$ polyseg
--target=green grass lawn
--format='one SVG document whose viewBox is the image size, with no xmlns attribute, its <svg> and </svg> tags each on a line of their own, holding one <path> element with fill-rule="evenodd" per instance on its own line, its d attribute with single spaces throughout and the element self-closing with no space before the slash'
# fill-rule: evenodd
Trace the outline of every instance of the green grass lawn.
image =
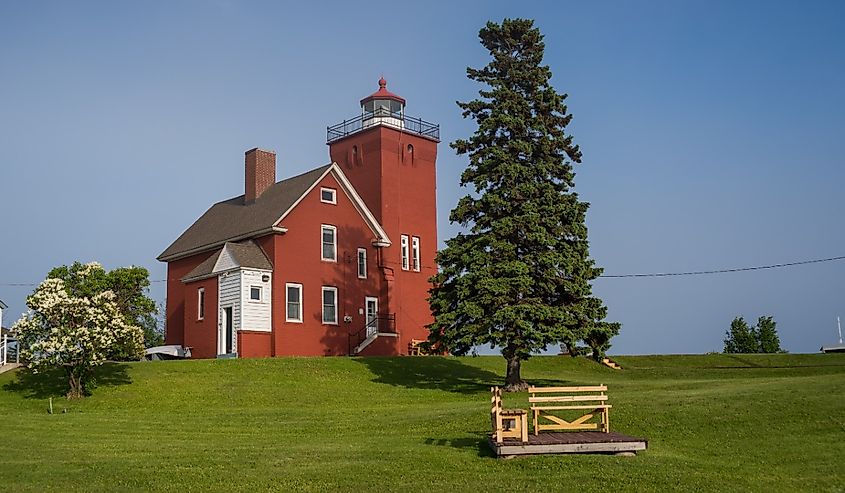
<svg viewBox="0 0 845 493">
<path fill-rule="evenodd" d="M 531 456 L 504 460 L 493 458 L 484 441 L 489 425 L 489 387 L 503 381 L 504 360 L 500 357 L 456 358 L 305 358 L 185 361 L 107 365 L 100 370 L 99 384 L 91 397 L 76 401 L 54 398 L 55 415 L 47 415 L 48 396 L 61 396 L 63 383 L 58 375 L 32 375 L 20 370 L 0 375 L 0 487 L 3 491 L 210 490 L 263 491 L 305 490 L 326 491 L 665 491 L 842 491 L 845 486 L 845 355 L 711 355 L 617 357 L 626 370 L 614 371 L 581 358 L 535 357 L 523 365 L 523 376 L 532 384 L 609 384 L 611 430 L 649 438 L 649 449 L 635 457 L 600 455 Z M 505 395 L 505 407 L 527 407 L 526 394 Z"/>
</svg>

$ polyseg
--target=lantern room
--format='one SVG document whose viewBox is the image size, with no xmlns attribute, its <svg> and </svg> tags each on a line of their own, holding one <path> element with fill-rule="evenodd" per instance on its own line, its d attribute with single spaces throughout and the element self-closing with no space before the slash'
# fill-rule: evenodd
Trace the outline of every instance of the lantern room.
<svg viewBox="0 0 845 493">
<path fill-rule="evenodd" d="M 404 120 L 404 112 L 405 100 L 399 96 L 391 92 L 386 89 L 387 82 L 383 77 L 378 80 L 379 90 L 360 101 L 362 112 L 362 123 L 364 127 L 382 123 L 402 128 Z"/>
<path fill-rule="evenodd" d="M 390 126 L 398 130 L 414 134 L 439 142 L 439 125 L 427 122 L 419 118 L 409 117 L 405 112 L 405 99 L 387 90 L 387 82 L 383 77 L 378 80 L 379 89 L 374 93 L 360 100 L 361 110 L 360 116 L 349 120 L 344 120 L 339 124 L 327 127 L 327 143 L 329 144 L 355 133 L 380 125 Z"/>
</svg>

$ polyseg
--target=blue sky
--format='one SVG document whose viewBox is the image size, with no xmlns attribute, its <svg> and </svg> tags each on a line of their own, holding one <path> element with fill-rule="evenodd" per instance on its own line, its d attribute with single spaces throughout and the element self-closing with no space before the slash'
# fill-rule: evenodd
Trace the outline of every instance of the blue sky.
<svg viewBox="0 0 845 493">
<path fill-rule="evenodd" d="M 446 144 L 475 130 L 472 122 L 463 120 L 454 102 L 474 97 L 479 86 L 465 78 L 465 68 L 488 63 L 476 34 L 486 21 L 528 16 L 544 32 L 554 87 L 570 94 L 571 130 L 585 155 L 578 171 L 577 190 L 592 205 L 588 215 L 592 255 L 608 274 L 667 272 L 757 265 L 845 255 L 842 195 L 845 92 L 845 4 L 832 2 L 405 2 L 158 2 L 1 2 L 0 12 L 0 298 L 10 306 L 5 325 L 18 318 L 31 287 L 9 283 L 38 283 L 52 266 L 96 259 L 109 268 L 132 264 L 149 267 L 152 279 L 164 279 L 166 268 L 154 258 L 212 203 L 243 193 L 243 151 L 256 146 L 277 150 L 280 179 L 328 162 L 324 128 L 356 114 L 360 98 L 374 91 L 383 73 L 391 90 L 407 98 L 407 112 L 442 125 L 437 184 L 440 240 L 458 231 L 446 218 L 462 192 L 456 184 L 465 163 Z M 835 339 L 835 316 L 845 316 L 845 261 L 775 270 L 683 278 L 597 279 L 593 286 L 623 327 L 611 354 L 696 353 L 721 350 L 724 333 L 734 316 L 774 315 L 784 348 L 792 352 L 810 352 Z M 154 283 L 153 297 L 164 300 L 163 283 Z"/>
</svg>

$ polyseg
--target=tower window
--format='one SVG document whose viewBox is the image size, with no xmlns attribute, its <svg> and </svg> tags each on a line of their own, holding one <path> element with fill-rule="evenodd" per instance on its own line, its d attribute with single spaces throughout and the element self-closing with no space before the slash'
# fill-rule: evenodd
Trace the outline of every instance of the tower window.
<svg viewBox="0 0 845 493">
<path fill-rule="evenodd" d="M 412 239 L 412 246 L 411 250 L 412 256 L 412 266 L 413 270 L 419 272 L 420 270 L 420 238 L 415 236 Z"/>
<path fill-rule="evenodd" d="M 408 153 L 412 153 L 414 152 L 414 148 L 412 144 L 408 144 L 407 147 L 407 151 Z"/>
<path fill-rule="evenodd" d="M 409 270 L 409 237 L 406 235 L 401 235 L 400 239 L 401 259 L 401 266 L 402 270 Z"/>
</svg>

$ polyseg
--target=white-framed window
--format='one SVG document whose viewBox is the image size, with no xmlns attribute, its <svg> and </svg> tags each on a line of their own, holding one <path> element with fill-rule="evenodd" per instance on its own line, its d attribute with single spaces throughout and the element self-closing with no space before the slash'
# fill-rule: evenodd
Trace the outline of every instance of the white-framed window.
<svg viewBox="0 0 845 493">
<path fill-rule="evenodd" d="M 204 320 L 205 310 L 205 288 L 199 288 L 197 292 L 198 296 L 198 305 L 197 320 Z"/>
<path fill-rule="evenodd" d="M 338 313 L 337 306 L 338 302 L 337 297 L 337 288 L 325 286 L 322 289 L 322 324 L 332 324 L 336 326 L 338 318 Z"/>
<path fill-rule="evenodd" d="M 358 278 L 363 279 L 367 279 L 367 252 L 365 248 L 358 248 L 357 253 L 357 272 Z"/>
<path fill-rule="evenodd" d="M 400 239 L 401 257 L 401 266 L 402 270 L 409 270 L 409 237 L 406 235 L 401 235 Z"/>
<path fill-rule="evenodd" d="M 412 267 L 413 270 L 419 272 L 420 270 L 420 238 L 415 236 L 412 239 L 411 249 Z"/>
<path fill-rule="evenodd" d="M 302 305 L 303 307 L 302 293 L 303 289 L 301 284 L 295 283 L 286 283 L 286 321 L 302 323 L 303 319 L 302 314 L 303 314 Z"/>
<path fill-rule="evenodd" d="M 261 286 L 250 286 L 250 298 L 248 298 L 252 301 L 262 301 L 262 291 L 263 291 Z"/>
<path fill-rule="evenodd" d="M 320 192 L 320 198 L 321 202 L 329 204 L 336 204 L 336 189 L 325 187 L 321 187 Z"/>
<path fill-rule="evenodd" d="M 331 225 L 324 225 L 321 226 L 321 259 L 327 261 L 337 261 L 337 242 L 336 227 Z"/>
</svg>

